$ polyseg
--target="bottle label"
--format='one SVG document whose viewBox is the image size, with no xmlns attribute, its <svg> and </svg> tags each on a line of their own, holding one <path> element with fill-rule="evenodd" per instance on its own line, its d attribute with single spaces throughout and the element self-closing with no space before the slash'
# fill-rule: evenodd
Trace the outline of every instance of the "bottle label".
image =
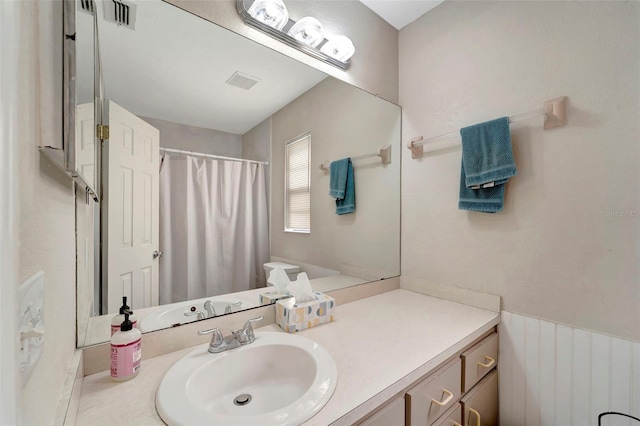
<svg viewBox="0 0 640 426">
<path fill-rule="evenodd" d="M 111 325 L 111 336 L 113 336 L 116 332 L 120 331 L 120 325 Z M 135 321 L 131 323 L 134 328 L 137 328 L 137 321 Z"/>
<path fill-rule="evenodd" d="M 135 374 L 140 369 L 141 363 L 141 339 L 136 340 L 136 341 L 121 345 L 113 344 L 111 346 L 111 376 L 117 378 L 123 378 Z"/>
</svg>

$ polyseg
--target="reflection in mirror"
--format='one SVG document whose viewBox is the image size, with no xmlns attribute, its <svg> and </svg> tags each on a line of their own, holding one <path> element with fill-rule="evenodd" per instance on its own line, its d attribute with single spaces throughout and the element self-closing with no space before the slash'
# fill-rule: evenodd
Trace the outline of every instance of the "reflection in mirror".
<svg viewBox="0 0 640 426">
<path fill-rule="evenodd" d="M 91 1 L 78 2 L 66 1 L 64 10 L 73 10 L 75 14 L 75 80 L 71 83 L 75 88 L 75 121 L 67 124 L 74 126 L 75 144 L 75 156 L 78 170 L 83 180 L 98 194 L 97 157 L 97 145 L 95 135 L 95 92 L 94 88 L 95 30 L 95 3 Z M 87 192 L 77 190 L 76 213 L 77 262 L 77 322 L 83 326 L 78 328 L 78 342 L 84 342 L 85 326 L 96 312 L 92 311 L 93 305 L 95 284 L 99 277 L 99 230 L 96 225 L 99 221 L 100 205 L 94 201 L 87 202 Z"/>
<path fill-rule="evenodd" d="M 93 192 L 97 194 L 96 143 L 95 133 L 94 92 L 94 36 L 95 2 L 76 2 L 76 35 L 75 39 L 76 47 L 76 76 L 75 80 L 76 98 L 75 121 L 75 147 L 74 151 L 75 169 L 81 178 Z"/>
<path fill-rule="evenodd" d="M 109 140 L 104 142 L 102 157 L 103 201 L 100 223 L 102 252 L 100 279 L 80 281 L 78 314 L 79 346 L 108 341 L 111 320 L 126 295 L 143 333 L 260 306 L 262 293 L 272 290 L 266 283 L 273 261 L 285 264 L 290 278 L 296 279 L 298 271 L 307 273 L 315 291 L 327 291 L 399 275 L 400 111 L 399 107 L 159 0 L 133 2 L 135 13 L 128 27 L 103 18 L 111 6 L 98 1 L 98 22 L 105 93 L 102 122 L 109 123 Z M 372 153 L 391 144 L 391 163 L 385 164 L 376 156 L 353 160 L 355 212 L 337 215 L 336 199 L 329 197 L 330 174 L 318 166 L 325 162 Z M 306 151 L 297 150 L 297 156 L 286 155 L 299 140 L 305 140 Z M 285 225 L 285 217 L 296 219 L 292 223 L 307 223 L 306 230 Z M 80 311 L 94 315 L 84 324 Z M 88 296 L 81 304 L 80 293 Z"/>
</svg>

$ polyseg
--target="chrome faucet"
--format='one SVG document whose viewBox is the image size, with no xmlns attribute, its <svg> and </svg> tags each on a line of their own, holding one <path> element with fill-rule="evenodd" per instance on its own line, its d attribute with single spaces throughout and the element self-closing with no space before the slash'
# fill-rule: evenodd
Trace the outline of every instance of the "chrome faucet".
<svg viewBox="0 0 640 426">
<path fill-rule="evenodd" d="M 247 320 L 241 330 L 232 331 L 230 335 L 224 337 L 218 328 L 197 331 L 199 335 L 213 334 L 208 350 L 211 353 L 219 353 L 252 343 L 255 341 L 255 336 L 252 323 L 262 320 L 263 316 L 259 317 Z"/>
<path fill-rule="evenodd" d="M 207 313 L 207 317 L 210 318 L 217 316 L 213 303 L 209 300 L 208 300 L 204 302 L 204 308 Z"/>
</svg>

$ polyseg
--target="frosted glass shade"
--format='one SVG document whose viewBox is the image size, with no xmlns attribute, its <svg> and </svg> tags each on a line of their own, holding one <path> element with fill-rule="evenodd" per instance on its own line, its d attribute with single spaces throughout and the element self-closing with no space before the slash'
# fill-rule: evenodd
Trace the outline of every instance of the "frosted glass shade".
<svg viewBox="0 0 640 426">
<path fill-rule="evenodd" d="M 255 0 L 248 10 L 247 12 L 255 19 L 278 30 L 282 30 L 288 22 L 289 18 L 288 12 L 282 0 Z"/>
<path fill-rule="evenodd" d="M 312 17 L 306 17 L 299 20 L 288 32 L 288 34 L 297 40 L 310 46 L 317 47 L 324 39 L 322 24 L 316 19 Z"/>
<path fill-rule="evenodd" d="M 345 36 L 340 35 L 334 37 L 328 41 L 321 47 L 321 52 L 331 57 L 340 61 L 345 62 L 351 58 L 355 52 L 355 48 L 353 44 L 349 38 Z"/>
</svg>

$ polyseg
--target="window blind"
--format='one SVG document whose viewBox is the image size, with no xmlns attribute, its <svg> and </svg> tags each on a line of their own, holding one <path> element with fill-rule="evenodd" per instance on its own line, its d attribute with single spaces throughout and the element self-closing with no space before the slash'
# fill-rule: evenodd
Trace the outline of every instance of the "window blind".
<svg viewBox="0 0 640 426">
<path fill-rule="evenodd" d="M 310 144 L 311 140 L 310 135 L 305 135 L 286 144 L 285 183 L 285 231 L 296 232 L 310 232 Z"/>
</svg>

